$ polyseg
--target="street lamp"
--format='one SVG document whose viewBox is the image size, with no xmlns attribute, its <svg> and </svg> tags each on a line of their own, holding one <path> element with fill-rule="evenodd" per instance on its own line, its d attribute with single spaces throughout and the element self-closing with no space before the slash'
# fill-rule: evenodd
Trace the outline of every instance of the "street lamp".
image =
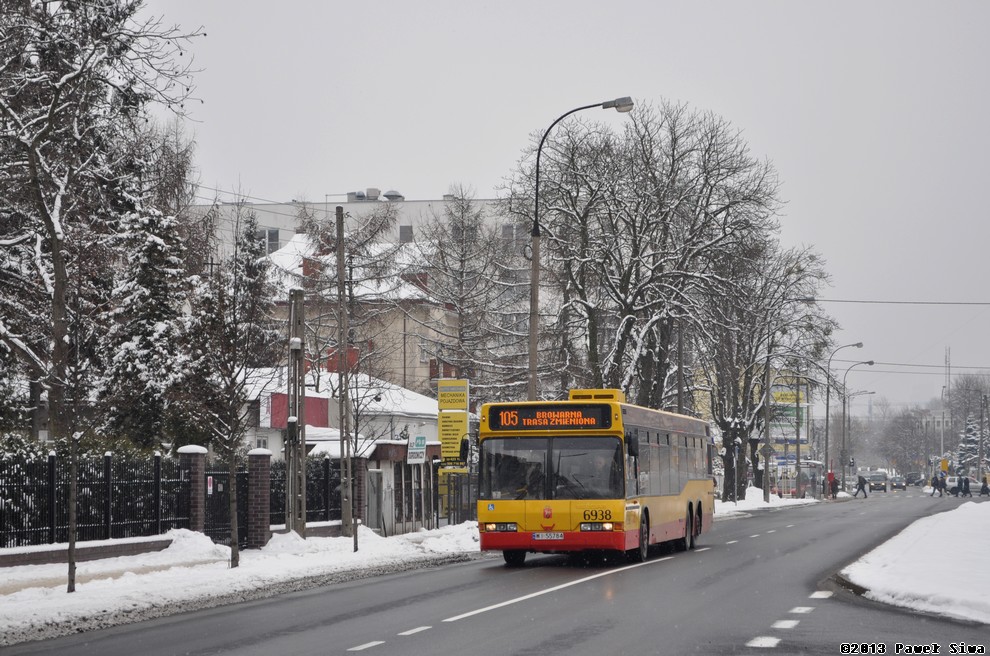
<svg viewBox="0 0 990 656">
<path fill-rule="evenodd" d="M 843 413 L 842 448 L 840 454 L 840 463 L 842 470 L 842 489 L 845 490 L 847 465 L 846 440 L 847 429 L 846 424 L 846 415 L 848 396 L 845 392 L 846 388 L 846 378 L 851 370 L 855 367 L 861 365 L 874 366 L 874 360 L 857 362 L 848 367 L 843 377 L 843 383 L 842 387 L 843 393 L 843 406 L 842 415 Z"/>
<path fill-rule="evenodd" d="M 830 368 L 832 359 L 839 350 L 850 347 L 863 348 L 863 342 L 856 342 L 858 343 L 844 345 L 837 348 L 832 352 L 827 361 L 826 384 L 825 432 L 825 437 L 824 460 L 827 470 L 831 472 L 831 464 L 829 460 L 829 424 L 831 377 L 831 370 Z"/>
<path fill-rule="evenodd" d="M 542 147 L 552 129 L 566 117 L 579 111 L 593 108 L 614 109 L 621 113 L 629 112 L 634 104 L 631 97 L 622 97 L 612 100 L 578 107 L 567 112 L 556 119 L 545 131 L 538 146 L 535 172 L 534 213 L 531 253 L 531 285 L 529 323 L 529 367 L 528 400 L 536 400 L 537 388 L 538 341 L 539 335 L 538 317 L 540 260 L 540 243 L 541 231 L 539 221 L 539 198 L 540 166 Z"/>
</svg>

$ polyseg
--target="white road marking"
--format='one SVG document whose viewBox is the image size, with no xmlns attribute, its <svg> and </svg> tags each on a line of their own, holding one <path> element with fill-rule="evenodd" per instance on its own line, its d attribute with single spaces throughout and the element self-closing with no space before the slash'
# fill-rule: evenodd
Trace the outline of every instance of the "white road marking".
<svg viewBox="0 0 990 656">
<path fill-rule="evenodd" d="M 402 632 L 401 632 L 396 635 L 405 636 L 412 635 L 432 628 L 432 626 L 421 626 L 416 628 Z"/>
<path fill-rule="evenodd" d="M 789 611 L 790 613 L 801 614 L 806 614 L 812 612 L 814 609 L 814 607 L 807 607 L 799 606 L 793 608 Z"/>
<path fill-rule="evenodd" d="M 738 542 L 738 540 L 733 540 L 726 542 L 726 544 L 733 544 Z"/>
<path fill-rule="evenodd" d="M 779 638 L 763 636 L 759 636 L 752 639 L 746 643 L 746 646 L 751 647 L 767 647 L 769 648 L 776 647 L 780 640 Z"/>
<path fill-rule="evenodd" d="M 829 591 L 817 591 L 812 593 L 809 598 L 818 599 L 822 599 L 829 598 L 833 596 L 833 592 Z"/>
<path fill-rule="evenodd" d="M 786 528 L 792 528 L 796 526 L 793 524 L 789 525 L 787 525 Z"/>
<path fill-rule="evenodd" d="M 453 622 L 486 612 L 524 601 L 596 579 L 601 577 L 613 575 L 627 570 L 670 560 L 674 556 L 668 556 L 658 559 L 610 570 L 586 577 L 527 595 L 455 616 L 442 620 L 446 622 Z"/>
<path fill-rule="evenodd" d="M 790 629 L 795 627 L 799 624 L 799 620 L 780 620 L 772 624 L 772 628 L 783 629 Z"/>
<path fill-rule="evenodd" d="M 749 535 L 750 538 L 755 538 L 760 536 L 760 534 Z"/>
<path fill-rule="evenodd" d="M 356 646 L 349 649 L 346 651 L 360 651 L 379 645 L 384 644 L 384 641 L 371 641 L 373 642 L 366 643 L 362 645 Z"/>
<path fill-rule="evenodd" d="M 770 533 L 774 533 L 777 531 L 774 529 L 772 529 L 767 531 L 768 535 Z"/>
<path fill-rule="evenodd" d="M 709 550 L 711 548 L 709 547 L 704 547 L 700 548 L 696 548 L 694 553 L 698 553 Z"/>
</svg>

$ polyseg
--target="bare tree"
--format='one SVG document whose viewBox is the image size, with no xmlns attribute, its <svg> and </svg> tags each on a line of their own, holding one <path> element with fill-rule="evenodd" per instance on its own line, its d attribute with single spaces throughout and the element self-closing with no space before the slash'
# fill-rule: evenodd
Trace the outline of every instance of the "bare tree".
<svg viewBox="0 0 990 656">
<path fill-rule="evenodd" d="M 754 240 L 719 263 L 715 270 L 723 282 L 720 290 L 706 297 L 705 320 L 695 342 L 696 353 L 707 381 L 712 419 L 723 435 L 722 451 L 727 481 L 735 469 L 745 473 L 747 444 L 754 467 L 755 484 L 760 488 L 764 484 L 756 448 L 767 420 L 770 398 L 768 386 L 773 387 L 779 367 L 818 361 L 835 324 L 817 305 L 807 302 L 827 280 L 821 259 L 809 249 L 781 250 L 773 239 Z M 746 475 L 734 477 L 740 487 L 732 493 L 739 495 L 745 491 Z M 730 498 L 728 485 L 724 493 Z"/>
<path fill-rule="evenodd" d="M 407 278 L 419 281 L 425 299 L 436 311 L 419 314 L 408 312 L 409 319 L 424 329 L 421 339 L 430 353 L 438 362 L 451 367 L 457 376 L 468 378 L 477 394 L 490 399 L 511 398 L 512 390 L 525 383 L 520 355 L 525 333 L 516 329 L 527 290 L 519 281 L 521 259 L 515 246 L 514 230 L 503 235 L 502 229 L 474 200 L 472 190 L 457 185 L 451 189 L 440 213 L 435 213 L 421 228 L 422 239 L 416 242 L 415 256 L 407 269 Z"/>
<path fill-rule="evenodd" d="M 624 389 L 638 404 L 670 408 L 676 393 L 678 330 L 691 331 L 700 323 L 700 298 L 720 286 L 712 266 L 750 235 L 771 232 L 777 207 L 777 182 L 773 167 L 752 157 L 738 131 L 721 118 L 667 103 L 657 108 L 643 107 L 633 111 L 631 121 L 620 136 L 603 127 L 587 127 L 578 121 L 562 124 L 544 147 L 540 215 L 548 236 L 548 285 L 555 285 L 544 309 L 557 330 L 542 330 L 541 371 L 573 371 L 572 379 L 551 393 L 560 395 L 568 384 Z M 517 200 L 528 198 L 533 170 L 523 163 L 511 190 Z"/>
<path fill-rule="evenodd" d="M 212 432 L 214 449 L 227 460 L 229 479 L 229 508 L 231 523 L 231 567 L 239 565 L 237 505 L 237 461 L 243 450 L 243 440 L 252 419 L 247 401 L 253 391 L 271 382 L 275 365 L 285 354 L 280 348 L 278 325 L 274 316 L 274 297 L 267 269 L 269 265 L 262 243 L 257 238 L 257 222 L 254 215 L 240 203 L 237 208 L 236 221 L 238 236 L 233 253 L 222 259 L 212 274 L 203 280 L 194 298 L 190 330 L 190 344 L 198 375 L 189 379 L 198 398 L 202 421 Z"/>
</svg>

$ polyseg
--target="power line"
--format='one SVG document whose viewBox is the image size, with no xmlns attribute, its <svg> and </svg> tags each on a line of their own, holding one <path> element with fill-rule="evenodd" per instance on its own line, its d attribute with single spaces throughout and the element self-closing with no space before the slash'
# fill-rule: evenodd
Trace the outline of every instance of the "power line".
<svg viewBox="0 0 990 656">
<path fill-rule="evenodd" d="M 794 299 L 808 302 L 823 303 L 840 303 L 863 304 L 885 304 L 908 305 L 943 305 L 966 306 L 990 306 L 990 302 L 944 301 L 904 301 L 880 300 L 841 299 L 806 298 L 808 299 Z"/>
<path fill-rule="evenodd" d="M 944 371 L 946 367 L 942 364 L 932 365 L 934 364 L 926 364 L 904 363 L 890 362 L 874 361 L 875 366 L 876 365 L 902 367 L 938 369 Z M 985 370 L 990 371 L 990 366 L 969 366 L 952 364 L 951 369 L 966 369 Z M 834 359 L 833 362 L 838 363 L 852 363 L 859 362 L 858 360 L 838 359 Z"/>
</svg>

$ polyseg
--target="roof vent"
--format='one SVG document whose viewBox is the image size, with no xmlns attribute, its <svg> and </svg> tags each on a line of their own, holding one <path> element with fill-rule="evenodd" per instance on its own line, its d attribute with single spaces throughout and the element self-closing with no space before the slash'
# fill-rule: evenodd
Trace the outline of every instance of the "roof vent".
<svg viewBox="0 0 990 656">
<path fill-rule="evenodd" d="M 404 200 L 404 196 L 399 192 L 395 190 L 389 190 L 384 193 L 384 197 L 390 201 L 400 201 Z"/>
<path fill-rule="evenodd" d="M 367 200 L 372 201 L 377 201 L 382 191 L 378 188 L 374 188 L 370 187 L 366 189 L 366 194 Z"/>
</svg>

